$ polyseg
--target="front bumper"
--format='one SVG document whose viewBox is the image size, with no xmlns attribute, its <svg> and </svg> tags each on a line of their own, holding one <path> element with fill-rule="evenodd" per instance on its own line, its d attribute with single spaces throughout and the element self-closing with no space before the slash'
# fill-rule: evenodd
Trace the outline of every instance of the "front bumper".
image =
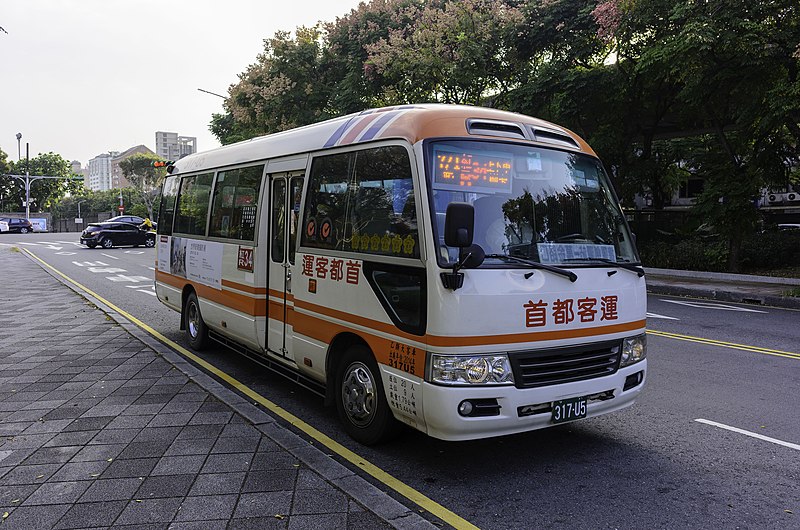
<svg viewBox="0 0 800 530">
<path fill-rule="evenodd" d="M 553 425 L 550 411 L 520 416 L 519 408 L 550 403 L 559 400 L 582 396 L 591 396 L 603 393 L 613 392 L 613 399 L 589 399 L 586 418 L 591 418 L 623 409 L 633 404 L 645 385 L 647 368 L 647 359 L 622 369 L 609 376 L 564 384 L 525 389 L 519 389 L 513 386 L 477 387 L 448 387 L 422 382 L 422 390 L 426 431 L 430 436 L 445 440 L 466 440 L 500 436 L 545 428 Z M 500 407 L 499 415 L 478 417 L 464 417 L 457 413 L 459 404 L 465 399 L 495 399 Z M 640 383 L 624 391 L 626 378 L 642 371 Z"/>
</svg>

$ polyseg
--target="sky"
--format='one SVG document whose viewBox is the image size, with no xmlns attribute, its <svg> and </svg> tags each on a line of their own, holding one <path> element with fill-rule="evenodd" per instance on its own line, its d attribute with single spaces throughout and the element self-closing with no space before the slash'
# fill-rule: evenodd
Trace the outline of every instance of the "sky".
<svg viewBox="0 0 800 530">
<path fill-rule="evenodd" d="M 30 143 L 30 156 L 53 151 L 69 161 L 78 160 L 85 167 L 91 158 L 110 151 L 122 151 L 141 144 L 155 151 L 155 131 L 166 131 L 196 137 L 199 152 L 220 146 L 208 128 L 213 113 L 223 112 L 222 98 L 198 91 L 198 87 L 225 96 L 229 87 L 263 50 L 263 40 L 278 31 L 287 31 L 344 16 L 360 3 L 354 0 L 0 0 L 0 36 L 0 147 L 12 161 L 18 158 L 17 133 L 22 133 L 21 156 L 25 158 L 25 142 Z"/>
</svg>

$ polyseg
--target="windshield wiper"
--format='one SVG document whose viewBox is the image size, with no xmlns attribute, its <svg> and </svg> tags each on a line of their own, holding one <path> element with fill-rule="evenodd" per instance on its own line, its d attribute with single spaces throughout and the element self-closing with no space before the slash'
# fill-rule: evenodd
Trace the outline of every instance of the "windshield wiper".
<svg viewBox="0 0 800 530">
<path fill-rule="evenodd" d="M 636 273 L 640 277 L 642 277 L 646 274 L 643 268 L 635 265 L 614 261 L 604 258 L 568 258 L 563 261 L 572 262 L 599 262 L 624 269 Z"/>
<path fill-rule="evenodd" d="M 575 282 L 578 278 L 577 274 L 571 271 L 557 267 L 513 256 L 502 254 L 487 254 L 485 257 L 520 263 L 528 266 L 532 268 L 545 270 L 567 277 L 571 282 Z"/>
</svg>

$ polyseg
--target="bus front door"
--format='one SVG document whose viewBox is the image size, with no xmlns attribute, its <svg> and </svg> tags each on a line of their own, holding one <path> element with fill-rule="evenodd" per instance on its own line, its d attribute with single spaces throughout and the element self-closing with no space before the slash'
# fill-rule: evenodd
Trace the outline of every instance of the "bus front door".
<svg viewBox="0 0 800 530">
<path fill-rule="evenodd" d="M 293 358 L 291 344 L 292 333 L 291 316 L 293 309 L 291 266 L 295 261 L 297 230 L 302 184 L 302 177 L 288 174 L 270 176 L 270 252 L 268 276 L 268 290 L 269 302 L 267 338 L 268 349 L 274 353 L 284 357 Z"/>
</svg>

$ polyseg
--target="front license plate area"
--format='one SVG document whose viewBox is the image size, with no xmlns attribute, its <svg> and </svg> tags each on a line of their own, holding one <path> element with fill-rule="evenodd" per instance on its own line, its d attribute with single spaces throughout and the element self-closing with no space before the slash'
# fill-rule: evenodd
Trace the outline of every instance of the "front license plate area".
<svg viewBox="0 0 800 530">
<path fill-rule="evenodd" d="M 572 398 L 553 402 L 551 421 L 555 424 L 562 423 L 578 419 L 585 418 L 587 414 L 587 396 Z"/>
</svg>

